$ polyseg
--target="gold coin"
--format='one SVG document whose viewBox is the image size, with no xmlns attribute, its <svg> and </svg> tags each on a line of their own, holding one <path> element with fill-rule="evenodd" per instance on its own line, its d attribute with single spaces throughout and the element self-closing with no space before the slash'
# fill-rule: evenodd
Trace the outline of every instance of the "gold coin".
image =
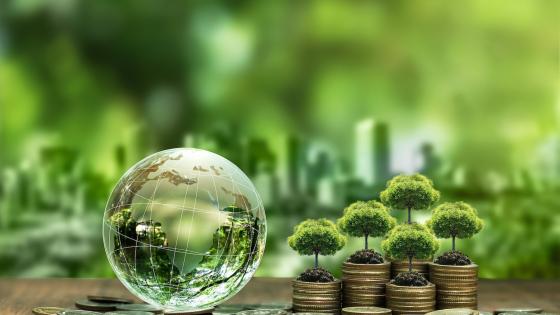
<svg viewBox="0 0 560 315">
<path fill-rule="evenodd" d="M 36 307 L 32 309 L 32 313 L 36 315 L 52 315 L 57 314 L 65 310 L 63 309 L 65 308 L 55 307 Z"/>
<path fill-rule="evenodd" d="M 517 307 L 515 308 L 499 308 L 495 310 L 494 311 L 494 315 L 502 313 L 518 312 L 535 313 L 542 313 L 543 311 L 543 309 L 542 308 L 530 307 Z"/>
<path fill-rule="evenodd" d="M 466 308 L 453 308 L 449 309 L 443 309 L 431 312 L 426 314 L 427 315 L 478 315 L 478 311 Z"/>
<path fill-rule="evenodd" d="M 190 311 L 165 311 L 164 314 L 167 315 L 197 315 L 208 314 L 212 314 L 212 313 L 214 309 L 213 307 L 211 308 L 202 309 Z M 283 315 L 287 315 L 286 311 L 280 310 L 270 310 L 270 314 L 268 315 L 279 315 L 277 314 Z M 254 310 L 249 310 L 249 312 L 252 311 L 256 311 Z M 239 314 L 243 312 L 243 311 L 240 312 L 236 314 Z"/>
<path fill-rule="evenodd" d="M 293 304 L 302 305 L 335 305 L 340 304 L 340 299 L 320 300 L 300 299 L 293 299 Z"/>
<path fill-rule="evenodd" d="M 340 309 L 326 309 L 322 310 L 310 309 L 303 308 L 299 309 L 293 309 L 298 313 L 325 313 L 334 314 L 332 313 L 338 314 L 340 311 Z"/>
<path fill-rule="evenodd" d="M 371 306 L 369 307 L 347 307 L 342 309 L 342 314 L 347 315 L 360 315 L 364 314 L 368 315 L 373 314 L 391 314 L 391 310 L 390 309 Z"/>
<path fill-rule="evenodd" d="M 317 303 L 327 303 L 333 301 L 339 301 L 340 299 L 340 297 L 336 296 L 338 297 L 329 297 L 319 298 L 299 297 L 293 297 L 293 300 L 296 301 L 301 301 Z"/>
<path fill-rule="evenodd" d="M 323 287 L 335 287 L 340 286 L 340 280 L 333 281 L 329 282 L 310 282 L 295 280 L 292 281 L 292 282 L 294 286 L 299 286 L 303 287 L 304 286 Z"/>
<path fill-rule="evenodd" d="M 340 300 L 321 301 L 305 300 L 293 300 L 292 303 L 293 305 L 304 306 L 319 306 L 317 307 L 328 305 L 341 305 Z"/>
<path fill-rule="evenodd" d="M 338 310 L 341 308 L 338 305 L 334 306 L 317 307 L 309 306 L 297 305 L 299 306 L 294 306 L 293 310 L 297 312 L 300 311 L 310 311 L 325 312 L 329 312 L 333 310 Z"/>
<path fill-rule="evenodd" d="M 344 290 L 343 289 L 343 294 L 350 293 L 355 293 L 360 294 L 364 293 L 373 294 L 385 294 L 385 288 L 371 288 L 367 289 L 359 288 L 349 288 Z"/>
<path fill-rule="evenodd" d="M 345 302 L 344 307 L 381 307 L 385 306 L 385 303 L 346 303 Z"/>
<path fill-rule="evenodd" d="M 380 297 L 384 297 L 384 295 L 374 294 L 348 294 L 350 295 L 345 295 L 344 298 L 360 298 L 364 299 Z"/>
<path fill-rule="evenodd" d="M 341 290 L 322 290 L 324 291 L 316 290 L 294 290 L 293 293 L 295 295 L 315 296 L 326 295 L 339 295 L 341 294 Z"/>
</svg>

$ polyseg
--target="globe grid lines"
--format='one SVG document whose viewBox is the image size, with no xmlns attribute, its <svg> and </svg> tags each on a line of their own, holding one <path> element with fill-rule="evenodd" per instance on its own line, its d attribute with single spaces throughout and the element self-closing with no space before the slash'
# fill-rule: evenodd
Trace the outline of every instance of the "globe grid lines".
<svg viewBox="0 0 560 315">
<path fill-rule="evenodd" d="M 189 227 L 187 239 L 187 250 L 190 242 L 191 233 L 192 229 L 192 225 L 194 221 L 195 212 L 191 212 L 191 219 L 189 223 Z M 197 174 L 196 190 L 194 202 L 194 207 L 196 207 L 197 202 L 198 198 L 199 184 L 198 178 L 199 180 L 199 174 Z M 181 265 L 181 270 L 184 270 L 184 267 L 186 259 L 186 255 L 184 255 L 183 258 L 182 267 Z M 176 294 L 179 290 L 179 288 L 176 288 Z"/>
<path fill-rule="evenodd" d="M 154 199 L 158 188 L 159 186 L 160 180 L 158 177 L 158 180 L 155 186 L 154 190 L 152 194 L 152 199 Z M 135 247 L 135 273 L 137 269 L 137 257 L 136 255 L 137 251 L 137 247 Z M 150 206 L 150 220 L 148 221 L 152 222 L 151 221 L 153 210 L 153 202 Z M 152 257 L 152 244 L 150 243 L 149 247 L 148 245 L 150 256 L 150 260 Z M 152 270 L 154 278 L 154 282 L 157 278 L 152 264 L 152 266 Z M 148 205 L 146 205 L 142 218 L 144 218 Z M 137 233 L 137 237 L 136 241 L 138 241 L 138 235 Z"/>
<path fill-rule="evenodd" d="M 149 243 L 141 241 L 137 238 L 132 238 L 122 233 L 116 229 L 110 224 L 106 222 L 103 223 L 111 230 L 120 237 L 131 240 L 140 245 L 132 246 L 124 246 L 113 250 L 113 254 L 114 253 L 120 250 L 130 248 L 143 248 L 150 247 L 172 252 L 179 252 L 191 255 L 210 256 L 229 256 L 233 257 L 238 256 L 250 255 L 254 252 L 245 253 L 247 254 L 227 255 L 223 254 L 209 255 L 203 252 L 191 251 L 187 249 L 181 249 L 176 247 L 164 246 L 166 247 L 155 246 Z M 194 213 L 200 213 L 217 214 L 216 211 L 203 211 L 197 210 L 193 208 L 187 207 L 178 207 L 182 212 L 187 211 Z M 146 209 L 151 203 L 134 203 L 130 205 L 138 205 L 136 204 L 146 205 Z M 259 209 L 262 209 L 262 206 L 258 205 L 249 210 L 251 211 Z M 251 226 L 251 230 L 255 233 L 260 233 L 258 230 Z M 172 205 L 170 204 L 152 202 L 157 205 Z M 113 210 L 121 207 L 115 207 L 108 210 Z M 186 240 L 190 241 L 190 237 Z M 260 205 L 260 199 L 259 202 Z"/>
<path fill-rule="evenodd" d="M 117 230 L 110 224 L 103 222 L 109 229 L 113 231 L 120 236 L 124 238 L 132 240 L 136 243 L 144 245 L 145 246 L 135 246 L 138 247 L 150 247 L 150 246 L 171 251 L 176 250 L 180 251 L 175 247 L 162 247 L 154 246 L 148 243 L 143 242 L 137 239 L 135 239 L 123 234 Z M 186 210 L 194 213 L 199 212 L 197 213 L 217 214 L 215 210 L 213 211 L 203 211 L 188 207 L 181 208 L 180 206 L 176 208 L 184 212 Z M 262 203 L 259 199 L 259 204 L 248 211 L 254 212 L 252 211 L 256 210 L 262 210 Z M 151 203 L 134 203 L 130 205 L 135 205 L 139 204 L 142 205 L 146 205 L 146 209 Z M 204 255 L 204 253 L 200 253 L 194 251 L 189 253 L 195 255 Z M 153 202 L 153 204 L 160 205 L 173 205 L 171 204 Z M 122 207 L 120 206 L 116 206 L 106 211 L 110 211 Z M 255 233 L 260 233 L 257 229 Z M 190 241 L 190 237 L 188 237 L 187 240 Z M 123 249 L 129 247 L 120 247 Z M 186 249 L 184 253 L 188 253 Z M 251 228 L 252 230 L 256 230 L 252 227 Z M 191 224 L 193 222 L 191 219 Z M 214 256 L 219 256 L 218 254 Z M 118 249 L 113 250 L 117 251 Z M 196 197 L 195 202 L 196 204 Z"/>
<path fill-rule="evenodd" d="M 189 251 L 188 249 L 180 249 L 176 247 L 171 247 L 167 246 L 163 247 L 158 246 L 154 246 L 149 243 L 146 243 L 136 239 L 123 234 L 114 228 L 112 225 L 105 222 L 105 226 L 116 234 L 120 237 L 134 241 L 134 242 L 143 245 L 141 246 L 124 246 L 113 250 L 113 254 L 121 249 L 132 248 L 136 247 L 137 248 L 153 247 L 159 249 L 173 252 L 174 251 L 188 254 L 193 255 L 219 256 L 238 256 L 247 255 L 250 253 L 238 255 L 209 255 L 205 253 L 193 251 Z M 256 229 L 252 227 L 250 229 L 256 233 L 261 233 Z"/>
<path fill-rule="evenodd" d="M 181 211 L 181 213 L 178 225 L 178 230 L 174 248 L 176 249 L 177 247 L 179 236 L 181 232 L 182 220 L 184 212 L 184 208 L 186 203 L 186 201 L 188 194 L 189 189 L 191 185 L 187 185 L 187 186 L 183 200 Z M 174 251 L 173 254 L 172 265 L 176 264 L 175 263 L 176 251 Z M 171 283 L 173 275 L 173 268 L 171 271 L 171 275 L 169 281 L 169 285 L 171 285 Z M 198 184 L 199 186 L 198 179 L 198 173 L 197 175 L 196 186 L 198 192 Z M 187 251 L 188 249 L 188 243 L 186 249 Z M 188 239 L 189 241 L 190 239 L 190 234 Z M 185 252 L 185 258 L 187 254 Z M 195 197 L 196 201 L 197 197 Z M 192 224 L 192 219 L 191 222 Z"/>
<path fill-rule="evenodd" d="M 167 246 L 163 247 L 158 246 L 154 246 L 149 243 L 146 243 L 136 239 L 123 234 L 114 228 L 111 224 L 104 222 L 105 226 L 119 236 L 133 241 L 136 243 L 143 245 L 141 246 L 132 246 L 120 247 L 120 249 L 123 249 L 136 247 L 140 248 L 149 247 L 153 247 L 169 251 L 175 251 L 189 254 L 194 255 L 219 256 L 241 256 L 239 255 L 208 255 L 204 253 L 194 251 L 190 251 L 187 249 L 180 249 L 176 247 L 171 247 Z M 251 226 L 251 230 L 255 231 L 255 233 L 261 233 L 256 229 Z M 113 253 L 119 250 L 114 248 Z"/>
<path fill-rule="evenodd" d="M 222 277 L 224 282 L 210 283 L 206 286 L 198 284 L 191 288 L 194 299 L 208 295 L 212 295 L 216 301 L 220 301 L 241 289 L 240 284 L 247 281 L 247 277 L 255 272 L 260 260 L 253 258 L 262 256 L 266 233 L 266 218 L 261 198 L 247 176 L 238 168 L 227 164 L 212 171 L 185 168 L 185 173 L 180 173 L 180 165 L 176 170 L 167 166 L 163 158 L 156 158 L 155 163 L 148 160 L 142 164 L 149 166 L 136 169 L 132 168 L 120 179 L 122 183 L 117 185 L 118 190 L 113 192 L 109 204 L 116 204 L 105 209 L 105 215 L 109 217 L 117 210 L 128 208 L 137 215 L 131 216 L 140 222 L 149 216 L 150 223 L 154 215 L 153 211 L 160 206 L 166 207 L 166 211 L 180 211 L 176 230 L 174 246 L 155 246 L 152 240 L 155 235 L 148 233 L 145 241 L 140 240 L 141 234 L 131 237 L 108 221 L 104 220 L 104 235 L 111 236 L 105 239 L 112 244 L 115 240 L 128 239 L 135 243 L 130 246 L 120 246 L 123 241 L 106 248 L 110 261 L 118 275 L 130 290 L 160 305 L 181 305 L 176 303 L 190 303 L 186 300 L 180 302 L 181 298 L 171 292 L 162 300 L 143 288 L 172 288 L 177 293 L 190 287 L 184 286 L 199 277 L 205 277 L 211 274 Z M 218 222 L 224 222 L 223 217 L 227 215 L 227 220 L 233 224 L 236 212 L 228 213 L 221 208 L 225 198 L 234 206 L 243 209 L 242 213 L 250 213 L 251 220 L 240 221 L 244 226 L 243 240 L 251 240 L 240 254 L 233 254 L 229 244 L 237 237 L 233 229 L 224 230 L 227 234 L 217 238 L 211 251 L 204 252 L 189 249 L 192 228 L 195 223 L 195 218 L 206 214 L 219 216 Z M 184 254 L 179 273 L 174 266 L 168 275 L 163 278 L 171 277 L 162 284 L 161 269 L 156 265 L 150 264 L 152 277 L 147 277 L 138 271 L 137 258 L 138 248 L 147 248 L 148 260 L 163 254 L 171 258 L 171 265 L 178 267 L 177 253 Z M 209 260 L 210 264 L 193 274 L 195 278 L 187 277 L 173 283 L 173 274 L 183 274 L 187 256 L 230 257 L 240 257 L 234 260 Z M 155 200 L 165 201 L 169 193 L 157 194 L 162 190 L 161 183 L 166 181 L 176 186 L 186 184 L 182 202 L 166 202 L 160 202 Z M 203 199 L 210 202 L 202 209 L 197 207 L 200 184 L 204 184 L 204 189 L 209 195 Z M 144 185 L 135 185 L 135 183 L 145 183 L 158 179 L 150 197 L 142 194 Z M 119 251 L 134 248 L 134 266 L 129 255 L 119 255 Z M 175 182 L 173 177 L 159 176 L 164 172 L 172 172 L 180 177 Z M 186 246 L 178 247 L 178 239 L 186 236 Z M 189 210 L 191 217 L 190 223 L 183 224 L 183 219 Z M 190 190 L 192 184 L 196 184 L 196 192 L 193 200 Z M 168 241 L 163 233 L 164 244 L 172 244 L 172 237 Z M 126 269 L 121 269 L 117 266 L 124 261 Z M 197 176 L 188 176 L 190 172 L 194 172 Z M 110 202 L 118 198 L 117 204 Z M 238 176 L 239 180 L 235 180 L 233 175 Z M 228 295 L 223 295 L 225 291 L 229 291 Z M 137 197 L 139 202 L 133 202 Z"/>
</svg>

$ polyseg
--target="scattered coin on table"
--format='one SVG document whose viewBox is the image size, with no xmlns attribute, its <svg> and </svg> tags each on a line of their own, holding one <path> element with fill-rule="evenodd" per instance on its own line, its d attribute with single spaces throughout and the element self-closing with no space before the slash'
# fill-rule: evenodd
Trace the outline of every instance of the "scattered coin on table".
<svg viewBox="0 0 560 315">
<path fill-rule="evenodd" d="M 256 304 L 254 309 L 258 309 L 277 310 L 291 310 L 292 308 L 292 304 L 290 303 L 264 303 L 262 304 Z"/>
<path fill-rule="evenodd" d="M 66 309 L 61 312 L 57 314 L 62 315 L 99 315 L 103 313 L 92 311 L 82 310 L 78 310 Z"/>
<path fill-rule="evenodd" d="M 235 314 L 241 311 L 249 309 L 246 307 L 250 304 L 224 304 L 226 305 L 222 305 L 216 306 L 212 314 L 216 315 Z"/>
<path fill-rule="evenodd" d="M 54 315 L 59 313 L 62 311 L 64 311 L 64 308 L 56 307 L 36 307 L 32 309 L 32 313 L 36 315 Z"/>
<path fill-rule="evenodd" d="M 120 305 L 120 303 L 115 304 L 113 303 L 100 303 L 91 301 L 87 299 L 81 299 L 76 301 L 75 300 L 75 304 L 78 309 L 92 311 L 101 312 L 105 312 L 112 311 L 116 310 L 116 305 Z"/>
<path fill-rule="evenodd" d="M 476 315 L 480 314 L 478 311 L 466 308 L 455 308 L 453 309 L 445 309 L 433 311 L 426 314 L 427 315 Z"/>
<path fill-rule="evenodd" d="M 207 308 L 205 309 L 201 309 L 188 311 L 182 310 L 184 311 L 174 311 L 172 310 L 168 311 L 164 311 L 164 314 L 167 315 L 197 315 L 208 314 L 212 314 L 214 308 Z"/>
<path fill-rule="evenodd" d="M 285 315 L 290 314 L 290 313 L 284 310 L 274 310 L 261 309 L 257 310 L 248 310 L 242 311 L 237 313 L 237 315 Z"/>
<path fill-rule="evenodd" d="M 217 311 L 228 310 L 234 310 L 238 311 L 250 309 L 256 304 L 222 304 L 215 307 L 216 312 Z"/>
<path fill-rule="evenodd" d="M 129 304 L 133 303 L 133 301 L 129 299 L 118 297 L 105 296 L 93 295 L 89 295 L 88 294 L 87 299 L 94 302 L 103 303 L 114 303 Z"/>
<path fill-rule="evenodd" d="M 116 305 L 116 309 L 122 311 L 141 311 L 150 312 L 156 314 L 163 314 L 163 309 L 160 308 L 152 305 L 146 304 L 119 304 L 121 305 Z"/>
<path fill-rule="evenodd" d="M 153 313 L 144 311 L 113 311 L 109 312 L 103 314 L 105 315 L 153 315 Z"/>
<path fill-rule="evenodd" d="M 371 315 L 376 314 L 385 315 L 389 315 L 393 312 L 391 310 L 386 308 L 376 307 L 370 306 L 372 307 L 346 307 L 342 309 L 342 314 L 345 315 Z"/>
<path fill-rule="evenodd" d="M 514 308 L 499 308 L 493 311 L 494 315 L 500 314 L 503 313 L 518 313 L 522 312 L 527 313 L 541 313 L 543 312 L 542 308 L 530 307 L 518 307 Z"/>
</svg>

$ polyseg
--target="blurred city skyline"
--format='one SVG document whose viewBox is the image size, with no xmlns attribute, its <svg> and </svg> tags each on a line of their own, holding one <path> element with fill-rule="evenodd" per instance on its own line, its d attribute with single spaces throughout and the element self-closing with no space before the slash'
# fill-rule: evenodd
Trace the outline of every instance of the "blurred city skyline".
<svg viewBox="0 0 560 315">
<path fill-rule="evenodd" d="M 446 1 L 307 2 L 303 3 L 245 1 L 238 4 L 173 1 L 98 1 L 8 0 L 0 3 L 0 258 L 1 276 L 112 276 L 100 243 L 101 214 L 110 190 L 125 170 L 147 155 L 168 148 L 190 146 L 211 150 L 237 163 L 251 178 L 267 203 L 270 237 L 259 275 L 292 276 L 309 261 L 298 257 L 284 244 L 289 228 L 306 217 L 338 218 L 344 206 L 353 200 L 377 198 L 387 179 L 397 173 L 421 172 L 431 177 L 445 200 L 464 200 L 476 206 L 488 226 L 473 239 L 458 243 L 480 264 L 482 277 L 559 278 L 557 265 L 560 251 L 560 123 L 559 3 L 555 1 L 467 1 L 460 6 Z M 322 261 L 336 273 L 339 263 L 360 244 L 354 239 L 343 251 Z M 423 220 L 430 214 L 425 210 L 416 217 Z"/>
</svg>

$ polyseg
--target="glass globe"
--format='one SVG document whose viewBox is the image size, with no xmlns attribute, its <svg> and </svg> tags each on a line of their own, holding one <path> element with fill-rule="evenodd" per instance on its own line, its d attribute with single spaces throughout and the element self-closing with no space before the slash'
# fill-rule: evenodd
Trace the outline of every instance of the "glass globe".
<svg viewBox="0 0 560 315">
<path fill-rule="evenodd" d="M 214 153 L 197 149 L 178 148 L 159 152 L 145 158 L 126 172 L 113 190 L 104 213 L 103 226 L 103 237 L 106 254 L 113 269 L 120 281 L 135 295 L 148 303 L 172 310 L 193 310 L 211 307 L 222 302 L 236 294 L 250 279 L 258 266 L 264 250 L 266 237 L 266 219 L 262 202 L 254 186 L 246 175 L 230 161 Z"/>
</svg>

